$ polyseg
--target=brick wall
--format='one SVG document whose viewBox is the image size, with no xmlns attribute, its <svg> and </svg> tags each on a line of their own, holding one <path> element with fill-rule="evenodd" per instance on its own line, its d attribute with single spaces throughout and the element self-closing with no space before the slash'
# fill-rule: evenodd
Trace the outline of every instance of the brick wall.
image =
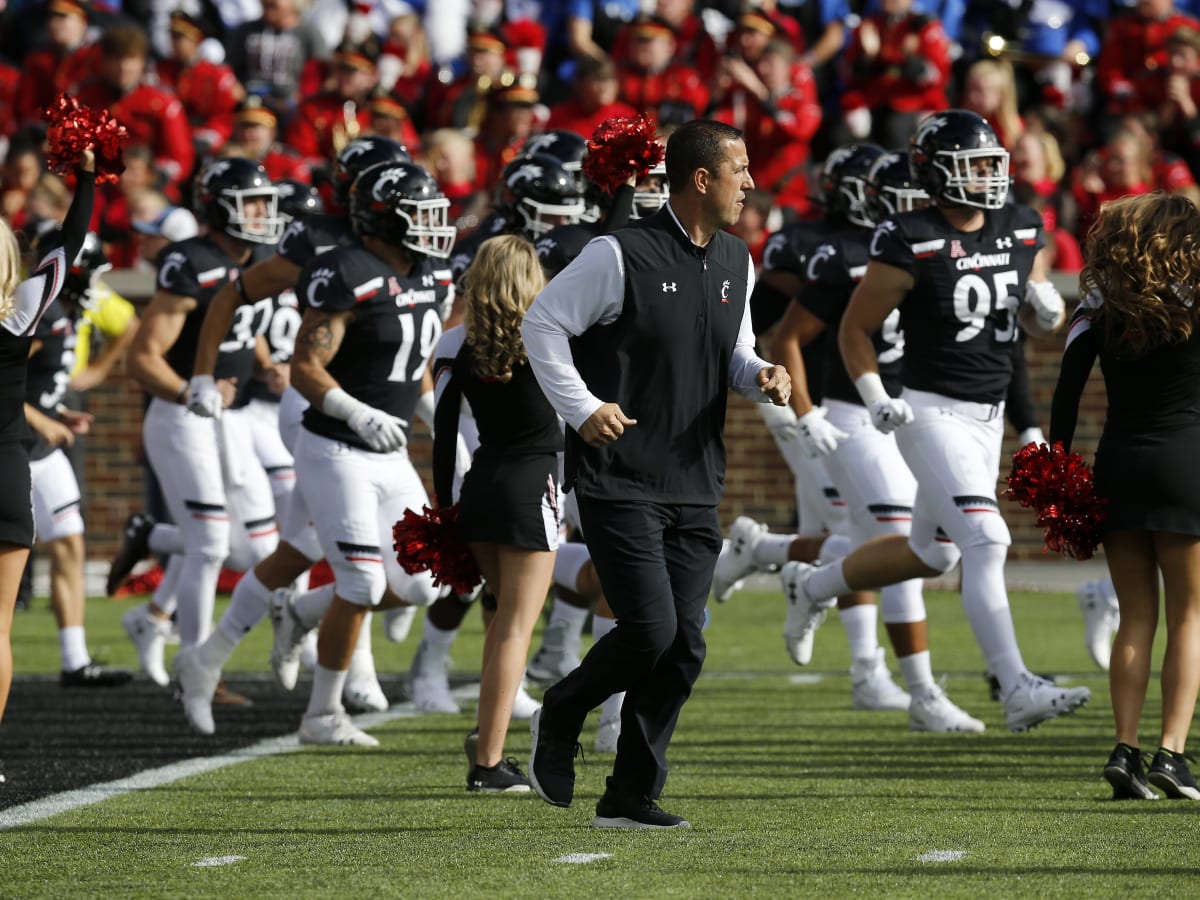
<svg viewBox="0 0 1200 900">
<path fill-rule="evenodd" d="M 142 470 L 140 466 L 142 394 L 121 369 L 88 397 L 88 409 L 97 416 L 85 453 L 85 501 L 88 519 L 88 555 L 96 560 L 111 558 L 125 516 L 142 507 Z M 784 529 L 793 518 L 793 502 L 788 470 L 751 402 L 731 394 L 727 434 L 729 461 L 726 496 L 720 514 L 724 526 L 743 513 Z M 1043 429 L 1047 429 L 1051 396 L 1057 376 L 1061 338 L 1028 342 L 1027 352 L 1034 395 Z M 1089 461 L 1103 421 L 1103 388 L 1097 368 L 1087 389 L 1081 411 L 1076 446 Z M 1012 559 L 1035 559 L 1041 555 L 1042 542 L 1030 512 L 1002 499 L 1001 506 L 1013 532 Z M 420 425 L 410 450 L 429 488 L 429 439 Z M 1006 439 L 1003 458 L 1007 460 L 1016 448 L 1015 435 Z M 1007 461 L 1001 474 L 1007 475 Z"/>
</svg>

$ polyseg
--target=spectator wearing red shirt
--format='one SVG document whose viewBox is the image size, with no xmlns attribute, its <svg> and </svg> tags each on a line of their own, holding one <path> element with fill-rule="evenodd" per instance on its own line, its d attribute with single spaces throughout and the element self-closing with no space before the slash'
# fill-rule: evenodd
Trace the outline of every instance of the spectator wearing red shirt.
<svg viewBox="0 0 1200 900">
<path fill-rule="evenodd" d="M 49 0 L 47 23 L 48 45 L 28 51 L 23 60 L 14 105 L 15 121 L 17 125 L 41 122 L 41 112 L 63 92 L 95 71 L 98 58 L 95 46 L 85 42 L 89 23 L 90 7 L 86 0 Z"/>
<path fill-rule="evenodd" d="M 292 149 L 277 141 L 277 119 L 272 109 L 265 104 L 261 97 L 251 96 L 241 103 L 235 113 L 232 141 L 241 148 L 245 156 L 257 161 L 263 165 L 272 181 L 293 180 L 309 183 L 311 179 L 311 172 L 307 163 Z"/>
<path fill-rule="evenodd" d="M 380 90 L 368 100 L 368 108 L 370 116 L 367 132 L 394 140 L 406 147 L 412 153 L 418 152 L 420 145 L 420 139 L 404 104 L 394 95 Z"/>
<path fill-rule="evenodd" d="M 380 67 L 381 82 L 386 90 L 402 103 L 411 114 L 420 117 L 427 87 L 433 74 L 433 66 L 428 51 L 428 42 L 419 16 L 411 9 L 394 17 L 389 26 L 388 34 L 381 50 Z"/>
<path fill-rule="evenodd" d="M 619 88 L 615 66 L 611 60 L 599 60 L 588 57 L 582 60 L 577 65 L 574 79 L 573 96 L 552 106 L 547 127 L 551 130 L 568 130 L 589 138 L 597 127 L 607 119 L 614 116 L 632 116 L 637 112 L 634 108 L 618 99 Z"/>
<path fill-rule="evenodd" d="M 1051 255 L 1051 269 L 1067 273 L 1078 273 L 1083 263 L 1079 241 L 1060 222 L 1060 207 L 1062 203 L 1062 180 L 1065 173 L 1065 164 L 1057 141 L 1048 131 L 1025 131 L 1014 144 L 1011 157 L 1011 172 L 1014 180 L 1013 193 L 1015 199 L 1041 213 Z"/>
<path fill-rule="evenodd" d="M 762 8 L 747 10 L 739 16 L 731 40 L 731 55 L 739 57 L 752 66 L 756 64 L 766 49 L 768 43 L 774 38 L 785 37 L 799 53 L 803 50 L 803 38 L 796 19 Z"/>
<path fill-rule="evenodd" d="M 1003 146 L 1011 151 L 1024 132 L 1025 126 L 1018 112 L 1015 78 L 1011 62 L 1006 60 L 982 59 L 972 64 L 967 71 L 963 84 L 961 101 L 959 107 L 977 113 L 988 121 Z"/>
<path fill-rule="evenodd" d="M 181 180 L 190 177 L 195 159 L 190 127 L 182 103 L 173 92 L 152 85 L 144 81 L 148 62 L 149 40 L 141 26 L 129 23 L 119 23 L 108 27 L 99 39 L 100 60 L 99 73 L 82 81 L 74 91 L 83 104 L 96 109 L 108 108 L 114 117 L 129 130 L 131 144 L 140 144 L 151 148 L 156 169 L 162 173 L 170 186 L 177 186 Z"/>
<path fill-rule="evenodd" d="M 435 81 L 429 86 L 426 123 L 431 128 L 451 127 L 478 130 L 486 113 L 486 97 L 491 86 L 498 82 L 505 70 L 505 42 L 497 32 L 478 27 L 469 33 L 467 40 L 466 71 L 447 85 Z"/>
<path fill-rule="evenodd" d="M 14 132 L 18 124 L 15 112 L 17 92 L 21 74 L 20 69 L 0 61 L 0 135 L 7 136 Z"/>
<path fill-rule="evenodd" d="M 775 194 L 778 205 L 802 216 L 810 206 L 805 166 L 809 156 L 810 143 L 821 122 L 822 113 L 812 72 L 807 65 L 796 61 L 793 45 L 781 36 L 770 41 L 753 68 L 737 57 L 728 57 L 722 62 L 730 85 L 724 92 L 724 103 L 711 113 L 712 118 L 732 124 L 744 132 L 747 151 L 754 163 L 754 179 Z"/>
<path fill-rule="evenodd" d="M 536 122 L 536 107 L 539 102 L 535 76 L 519 76 L 509 72 L 503 74 L 496 85 L 488 94 L 486 115 L 475 142 L 475 186 L 477 190 L 490 190 L 496 183 L 503 168 L 515 158 L 533 130 Z"/>
<path fill-rule="evenodd" d="M 948 107 L 947 90 L 950 71 L 949 41 L 939 22 L 931 16 L 912 12 L 913 0 L 881 0 L 879 13 L 864 19 L 852 35 L 843 58 L 843 76 L 847 85 L 841 103 L 847 126 L 855 139 L 871 138 L 885 147 L 906 147 L 920 120 L 928 114 Z"/>
<path fill-rule="evenodd" d="M 1193 175 L 1200 173 L 1200 31 L 1185 27 L 1175 30 L 1167 39 L 1168 62 L 1157 85 L 1156 110 L 1163 149 L 1180 157 L 1187 162 Z"/>
<path fill-rule="evenodd" d="M 459 229 L 460 233 L 468 231 L 478 225 L 487 202 L 487 193 L 479 191 L 475 185 L 475 144 L 458 129 L 444 128 L 429 134 L 425 142 L 426 157 L 425 164 L 428 171 L 433 174 L 443 194 L 450 200 L 449 219 Z"/>
<path fill-rule="evenodd" d="M 653 17 L 643 17 L 630 26 L 630 59 L 618 66 L 619 97 L 635 109 L 661 121 L 683 122 L 700 116 L 708 106 L 709 92 L 696 70 L 675 60 L 677 44 L 669 22 Z"/>
<path fill-rule="evenodd" d="M 1161 73 L 1168 65 L 1167 37 L 1176 30 L 1183 27 L 1200 30 L 1200 21 L 1176 11 L 1173 0 L 1138 0 L 1135 10 L 1111 20 L 1096 65 L 1096 81 L 1107 112 L 1110 116 L 1155 109 L 1157 97 L 1161 97 Z"/>
<path fill-rule="evenodd" d="M 187 115 L 198 152 L 202 154 L 220 149 L 232 135 L 234 111 L 245 93 L 230 67 L 213 63 L 200 55 L 200 46 L 206 35 L 204 21 L 182 10 L 174 10 L 169 19 L 169 33 L 172 57 L 157 62 L 156 71 L 161 84 L 174 90 L 178 95 Z"/>
<path fill-rule="evenodd" d="M 1077 234 L 1081 237 L 1086 235 L 1104 203 L 1123 196 L 1144 194 L 1154 190 L 1151 146 L 1132 130 L 1120 129 L 1111 136 L 1105 146 L 1087 157 L 1076 171 L 1071 190 L 1079 211 Z"/>
<path fill-rule="evenodd" d="M 671 26 L 676 40 L 676 60 L 695 69 L 705 83 L 712 83 L 716 74 L 721 55 L 712 37 L 708 32 L 701 17 L 695 14 L 695 3 L 691 0 L 657 0 L 652 13 Z M 629 59 L 630 28 L 624 27 L 619 32 L 612 51 L 612 59 L 617 60 Z"/>
</svg>

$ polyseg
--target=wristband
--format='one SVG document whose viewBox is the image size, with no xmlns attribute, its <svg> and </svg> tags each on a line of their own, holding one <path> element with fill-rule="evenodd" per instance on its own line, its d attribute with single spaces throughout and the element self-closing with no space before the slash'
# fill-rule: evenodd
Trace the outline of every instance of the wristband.
<svg viewBox="0 0 1200 900">
<path fill-rule="evenodd" d="M 855 387 L 865 406 L 870 407 L 874 402 L 890 400 L 890 395 L 885 391 L 880 375 L 876 372 L 867 372 L 855 379 Z"/>
<path fill-rule="evenodd" d="M 189 388 L 188 382 L 184 382 L 177 393 L 175 399 L 175 403 L 182 406 L 186 400 Z"/>
</svg>

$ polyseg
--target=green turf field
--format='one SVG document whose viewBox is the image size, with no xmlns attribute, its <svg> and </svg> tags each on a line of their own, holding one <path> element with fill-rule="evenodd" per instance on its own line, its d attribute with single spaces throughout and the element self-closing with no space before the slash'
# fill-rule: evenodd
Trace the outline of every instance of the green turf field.
<svg viewBox="0 0 1200 900">
<path fill-rule="evenodd" d="M 985 735 L 911 734 L 904 713 L 851 712 L 845 636 L 833 618 L 819 631 L 813 665 L 800 670 L 787 659 L 780 637 L 783 613 L 779 596 L 746 592 L 712 611 L 708 663 L 672 744 L 672 769 L 662 805 L 691 819 L 690 831 L 611 833 L 588 827 L 611 758 L 587 754 L 572 809 L 551 808 L 534 797 L 467 795 L 461 739 L 472 723 L 469 714 L 398 719 L 372 730 L 383 742 L 378 750 L 307 749 L 255 760 L 67 813 L 0 835 L 0 897 L 533 897 L 1045 897 L 1200 896 L 1200 806 L 1183 802 L 1113 803 L 1099 772 L 1111 746 L 1107 680 L 1086 657 L 1074 598 L 1065 594 L 1016 594 L 1012 606 L 1028 665 L 1091 686 L 1094 700 L 1078 714 L 1018 736 L 1004 730 L 1001 707 L 989 699 L 977 651 L 953 593 L 928 596 L 935 673 L 947 673 L 950 697 L 989 725 Z M 57 671 L 57 651 L 51 617 L 41 601 L 15 623 L 18 672 Z M 118 623 L 126 604 L 100 600 L 89 609 L 90 643 L 113 663 L 134 662 Z M 271 630 L 265 624 L 240 648 L 230 670 L 261 671 Z M 380 671 L 405 669 L 414 649 L 420 621 L 405 646 L 375 638 Z M 481 627 L 473 613 L 454 652 L 458 671 L 477 669 Z M 1144 744 L 1150 748 L 1157 731 L 1157 682 L 1146 709 Z M 509 744 L 514 757 L 527 757 L 529 733 L 515 723 Z M 243 858 L 220 866 L 195 863 L 222 857 Z M 583 739 L 590 746 L 594 717 Z"/>
</svg>

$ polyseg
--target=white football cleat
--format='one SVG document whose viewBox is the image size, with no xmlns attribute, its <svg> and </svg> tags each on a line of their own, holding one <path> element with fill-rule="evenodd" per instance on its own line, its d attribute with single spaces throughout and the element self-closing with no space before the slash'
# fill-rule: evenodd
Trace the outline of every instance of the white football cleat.
<svg viewBox="0 0 1200 900">
<path fill-rule="evenodd" d="M 985 731 L 985 723 L 971 716 L 951 702 L 940 685 L 929 685 L 925 690 L 913 695 L 912 702 L 909 708 L 909 728 L 916 731 L 942 733 L 964 732 L 981 733 Z"/>
<path fill-rule="evenodd" d="M 384 624 L 383 629 L 385 637 L 390 641 L 396 643 L 403 642 L 409 634 L 417 613 L 417 607 L 409 605 L 386 609 L 383 616 Z"/>
<path fill-rule="evenodd" d="M 548 624 L 543 633 L 542 643 L 529 662 L 526 672 L 528 677 L 542 684 L 554 684 L 580 665 L 579 640 L 570 640 L 565 633 L 571 628 L 571 624 L 561 621 Z"/>
<path fill-rule="evenodd" d="M 836 605 L 836 597 L 821 602 L 812 600 L 804 590 L 803 582 L 807 575 L 814 567 L 806 563 L 791 561 L 784 565 L 780 573 L 781 586 L 788 605 L 784 628 L 785 645 L 792 660 L 799 665 L 807 665 L 812 658 L 815 633 L 824 620 L 828 611 Z"/>
<path fill-rule="evenodd" d="M 865 710 L 909 710 L 913 698 L 894 681 L 884 661 L 884 649 L 878 646 L 874 655 L 853 661 L 851 668 L 852 688 L 852 704 L 854 709 Z"/>
<path fill-rule="evenodd" d="M 1077 601 L 1084 617 L 1085 627 L 1084 642 L 1093 661 L 1101 669 L 1106 671 L 1110 668 L 1111 645 L 1120 621 L 1118 604 L 1115 597 L 1102 589 L 1102 584 L 1108 579 L 1100 579 L 1087 582 L 1076 590 Z"/>
<path fill-rule="evenodd" d="M 418 711 L 453 714 L 460 712 L 459 705 L 450 692 L 448 676 L 448 659 L 435 659 L 427 641 L 422 641 L 419 645 L 410 668 L 408 678 L 408 690 L 410 698 Z"/>
<path fill-rule="evenodd" d="M 723 548 L 718 558 L 713 575 L 712 593 L 718 603 L 726 603 L 738 589 L 741 581 L 747 576 L 753 573 L 758 567 L 753 558 L 755 548 L 768 529 L 766 525 L 745 516 L 738 516 L 730 527 L 728 542 Z"/>
<path fill-rule="evenodd" d="M 179 651 L 174 660 L 174 668 L 181 688 L 183 709 L 188 720 L 194 730 L 203 735 L 212 735 L 215 731 L 212 709 L 212 702 L 222 672 L 206 667 L 199 659 L 198 646 L 192 646 Z"/>
<path fill-rule="evenodd" d="M 1072 713 L 1088 702 L 1092 694 L 1087 687 L 1073 688 L 1061 688 L 1050 681 L 1027 672 L 1022 674 L 1017 684 L 1004 698 L 1007 728 L 1014 732 L 1023 732 L 1047 720 Z"/>
<path fill-rule="evenodd" d="M 172 630 L 172 622 L 152 616 L 146 604 L 142 604 L 128 610 L 122 617 L 122 624 L 129 638 L 135 647 L 140 667 L 152 681 L 162 687 L 167 687 L 171 681 L 164 662 L 165 646 Z"/>
<path fill-rule="evenodd" d="M 533 698 L 527 691 L 523 682 L 519 687 L 514 699 L 511 716 L 512 720 L 523 721 L 528 721 L 541 706 L 541 702 Z"/>
<path fill-rule="evenodd" d="M 621 719 L 617 718 L 600 721 L 595 738 L 594 749 L 596 753 L 615 753 L 621 729 Z"/>
<path fill-rule="evenodd" d="M 297 617 L 292 606 L 293 592 L 291 588 L 283 588 L 273 591 L 269 603 L 269 613 L 274 635 L 270 658 L 270 666 L 277 682 L 284 690 L 290 691 L 295 688 L 299 675 L 302 644 L 311 630 L 304 628 Z"/>
<path fill-rule="evenodd" d="M 317 716 L 304 716 L 298 734 L 299 743 L 307 745 L 331 745 L 373 747 L 379 746 L 379 741 L 355 726 L 344 710 L 333 714 Z"/>
</svg>

